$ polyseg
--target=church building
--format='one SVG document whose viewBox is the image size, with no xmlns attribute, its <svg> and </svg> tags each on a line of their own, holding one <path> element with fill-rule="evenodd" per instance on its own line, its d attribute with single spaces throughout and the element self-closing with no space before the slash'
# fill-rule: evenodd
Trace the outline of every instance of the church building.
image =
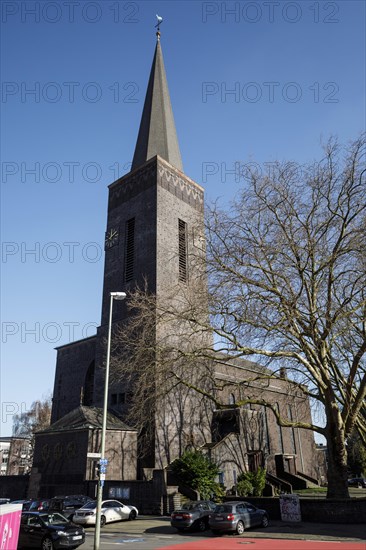
<svg viewBox="0 0 366 550">
<path fill-rule="evenodd" d="M 87 455 L 98 453 L 100 449 L 107 341 L 111 292 L 130 292 L 147 284 L 148 290 L 159 301 L 167 297 L 173 287 L 184 293 L 191 283 L 191 258 L 199 254 L 195 241 L 197 234 L 204 235 L 204 189 L 184 173 L 158 32 L 156 45 L 131 170 L 110 185 L 105 243 L 105 260 L 101 320 L 95 336 L 58 347 L 50 428 L 37 434 L 30 490 L 43 496 L 65 493 L 86 493 L 97 478 L 96 465 Z M 273 413 L 262 407 L 247 407 L 240 410 L 232 407 L 239 395 L 227 394 L 228 410 L 215 411 L 189 390 L 182 410 L 175 414 L 178 400 L 156 408 L 151 418 L 150 438 L 141 456 L 141 432 L 126 423 L 124 413 L 131 397 L 123 381 L 117 382 L 112 376 L 108 391 L 108 408 L 106 453 L 109 463 L 107 478 L 126 487 L 128 483 L 152 480 L 156 471 L 164 471 L 186 448 L 200 448 L 222 467 L 220 481 L 230 489 L 241 471 L 263 466 L 267 468 L 269 482 L 278 487 L 305 487 L 309 481 L 316 482 L 316 452 L 312 431 L 277 426 Z M 306 398 L 300 394 L 289 404 L 287 379 L 279 377 L 264 388 L 257 388 L 292 420 L 301 412 L 301 420 L 310 419 L 310 407 Z M 222 357 L 213 368 L 218 380 L 244 380 L 264 368 L 250 361 Z M 126 301 L 115 301 L 113 306 L 112 335 L 122 323 L 127 323 L 130 315 Z"/>
</svg>

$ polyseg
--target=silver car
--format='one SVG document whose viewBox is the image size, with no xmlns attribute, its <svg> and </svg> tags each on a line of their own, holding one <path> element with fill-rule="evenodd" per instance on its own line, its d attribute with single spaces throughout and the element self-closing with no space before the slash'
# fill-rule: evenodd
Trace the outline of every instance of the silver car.
<svg viewBox="0 0 366 550">
<path fill-rule="evenodd" d="M 242 534 L 245 529 L 256 526 L 268 527 L 269 521 L 268 513 L 265 510 L 257 508 L 253 505 L 247 502 L 240 502 L 227 502 L 217 505 L 213 513 L 209 517 L 209 526 L 213 534 L 220 534 L 224 532 L 235 532 L 238 534 Z"/>
<path fill-rule="evenodd" d="M 107 523 L 124 520 L 134 520 L 138 517 L 138 512 L 137 508 L 131 505 L 127 505 L 115 500 L 107 500 L 102 501 L 101 516 L 101 526 L 103 526 Z M 90 501 L 75 512 L 73 516 L 73 522 L 77 524 L 86 525 L 95 525 L 96 521 L 97 503 L 94 501 Z"/>
</svg>

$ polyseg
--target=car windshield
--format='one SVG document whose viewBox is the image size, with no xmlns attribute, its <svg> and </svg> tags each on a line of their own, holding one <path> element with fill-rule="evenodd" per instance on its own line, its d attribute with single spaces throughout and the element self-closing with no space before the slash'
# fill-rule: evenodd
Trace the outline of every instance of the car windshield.
<svg viewBox="0 0 366 550">
<path fill-rule="evenodd" d="M 83 509 L 92 509 L 96 508 L 96 502 L 94 501 L 89 501 L 88 503 L 83 505 Z"/>
<path fill-rule="evenodd" d="M 46 525 L 58 525 L 67 524 L 70 522 L 64 516 L 58 513 L 55 513 L 51 514 L 40 514 L 40 518 L 43 520 Z"/>
</svg>

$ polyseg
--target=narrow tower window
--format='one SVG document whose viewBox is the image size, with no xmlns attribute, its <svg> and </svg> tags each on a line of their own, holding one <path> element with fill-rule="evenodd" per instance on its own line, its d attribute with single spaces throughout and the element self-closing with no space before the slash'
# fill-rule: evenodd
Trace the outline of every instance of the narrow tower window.
<svg viewBox="0 0 366 550">
<path fill-rule="evenodd" d="M 278 423 L 277 425 L 278 433 L 279 445 L 279 449 L 282 454 L 284 453 L 284 444 L 282 430 L 282 425 L 281 427 Z M 280 414 L 280 410 L 279 403 L 276 403 L 276 407 L 279 414 Z"/>
<path fill-rule="evenodd" d="M 294 427 L 292 427 L 290 428 L 291 432 L 291 436 L 292 450 L 295 455 L 296 453 L 296 446 L 295 431 Z M 291 422 L 293 422 L 293 418 L 292 409 L 291 405 L 288 405 L 288 417 Z"/>
<path fill-rule="evenodd" d="M 95 370 L 95 361 L 92 361 L 88 368 L 85 379 L 84 386 L 84 393 L 82 403 L 86 406 L 91 406 L 93 403 L 94 388 Z"/>
<path fill-rule="evenodd" d="M 132 218 L 126 222 L 126 236 L 125 259 L 125 281 L 127 282 L 132 280 L 134 276 L 134 251 L 135 245 L 134 247 L 135 235 L 135 218 Z"/>
<path fill-rule="evenodd" d="M 183 282 L 187 282 L 187 225 L 184 221 L 179 219 L 178 221 L 179 239 L 179 281 Z"/>
</svg>

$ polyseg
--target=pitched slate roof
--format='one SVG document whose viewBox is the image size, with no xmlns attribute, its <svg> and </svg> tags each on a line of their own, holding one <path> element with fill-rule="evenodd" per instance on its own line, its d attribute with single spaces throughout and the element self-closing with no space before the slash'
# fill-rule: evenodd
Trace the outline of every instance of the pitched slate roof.
<svg viewBox="0 0 366 550">
<path fill-rule="evenodd" d="M 135 151 L 132 164 L 132 170 L 142 165 L 151 158 L 158 155 L 175 167 L 183 171 L 182 163 L 168 87 L 160 42 L 158 34 L 156 47 L 146 94 Z"/>
<path fill-rule="evenodd" d="M 47 428 L 37 433 L 44 433 L 86 429 L 91 428 L 102 428 L 103 408 L 80 406 L 70 412 Z M 107 414 L 107 429 L 111 430 L 132 431 L 137 431 L 128 426 L 113 414 L 109 412 Z"/>
</svg>

